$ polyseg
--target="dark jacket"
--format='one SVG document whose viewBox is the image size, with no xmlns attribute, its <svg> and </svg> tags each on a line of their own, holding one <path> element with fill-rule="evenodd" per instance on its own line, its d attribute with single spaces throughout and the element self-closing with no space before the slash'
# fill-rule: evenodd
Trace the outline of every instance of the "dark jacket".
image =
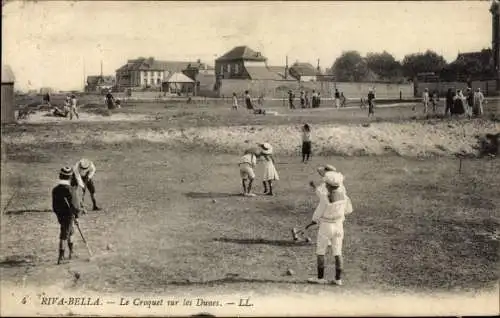
<svg viewBox="0 0 500 318">
<path fill-rule="evenodd" d="M 80 207 L 77 196 L 73 187 L 70 186 L 69 182 L 64 182 L 62 179 L 59 184 L 53 188 L 52 193 L 52 205 L 53 211 L 56 215 L 59 222 L 65 221 L 69 220 L 73 218 L 78 218 L 80 211 L 79 207 Z"/>
</svg>

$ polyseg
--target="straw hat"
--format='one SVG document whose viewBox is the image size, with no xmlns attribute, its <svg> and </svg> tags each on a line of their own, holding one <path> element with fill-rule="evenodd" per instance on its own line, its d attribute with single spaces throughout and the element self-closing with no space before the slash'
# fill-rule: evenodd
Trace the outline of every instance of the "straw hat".
<svg viewBox="0 0 500 318">
<path fill-rule="evenodd" d="M 323 181 L 327 184 L 335 187 L 339 187 L 341 184 L 340 176 L 337 173 L 330 171 L 324 174 Z"/>
<path fill-rule="evenodd" d="M 262 154 L 268 155 L 272 154 L 273 150 L 271 145 L 268 143 L 264 143 L 260 145 L 263 150 L 262 149 Z"/>
<path fill-rule="evenodd" d="M 66 166 L 62 168 L 61 167 L 60 174 L 60 175 L 65 176 L 71 176 L 73 173 L 73 169 L 70 167 Z"/>
</svg>

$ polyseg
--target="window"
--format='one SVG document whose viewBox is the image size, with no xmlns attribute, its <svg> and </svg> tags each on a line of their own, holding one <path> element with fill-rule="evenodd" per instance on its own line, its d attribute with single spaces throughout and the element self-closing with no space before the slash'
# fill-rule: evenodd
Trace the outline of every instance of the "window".
<svg viewBox="0 0 500 318">
<path fill-rule="evenodd" d="M 239 74 L 239 65 L 237 64 L 234 65 L 234 70 L 235 74 Z"/>
<path fill-rule="evenodd" d="M 231 73 L 231 64 L 227 64 L 227 72 L 230 73 Z"/>
<path fill-rule="evenodd" d="M 224 73 L 224 65 L 221 64 L 220 67 L 220 72 L 221 74 Z"/>
<path fill-rule="evenodd" d="M 160 85 L 161 84 L 161 80 L 159 77 L 157 80 L 157 85 Z"/>
</svg>

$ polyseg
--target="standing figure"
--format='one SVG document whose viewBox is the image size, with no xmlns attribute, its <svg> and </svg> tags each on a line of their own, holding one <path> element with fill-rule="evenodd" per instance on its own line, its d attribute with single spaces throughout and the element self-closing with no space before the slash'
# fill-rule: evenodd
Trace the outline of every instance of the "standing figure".
<svg viewBox="0 0 500 318">
<path fill-rule="evenodd" d="M 454 97 L 454 101 L 453 114 L 458 115 L 463 115 L 465 112 L 464 101 L 464 97 L 461 90 L 458 89 Z"/>
<path fill-rule="evenodd" d="M 485 102 L 485 98 L 483 94 L 480 89 L 481 88 L 477 88 L 475 93 L 474 94 L 474 115 L 477 116 L 482 116 L 484 112 L 483 107 L 483 103 Z"/>
<path fill-rule="evenodd" d="M 346 97 L 345 97 L 343 92 L 340 93 L 341 107 L 346 107 Z"/>
<path fill-rule="evenodd" d="M 302 162 L 305 163 L 310 160 L 309 159 L 311 154 L 312 149 L 311 136 L 311 129 L 309 125 L 305 124 L 302 129 Z"/>
<path fill-rule="evenodd" d="M 272 185 L 272 181 L 279 181 L 279 176 L 274 164 L 273 152 L 272 147 L 269 143 L 265 143 L 260 145 L 262 149 L 261 154 L 263 158 L 264 166 L 263 182 L 264 190 L 264 194 L 272 196 L 274 195 Z"/>
<path fill-rule="evenodd" d="M 83 192 L 82 193 L 82 204 L 84 199 L 87 188 L 90 194 L 93 205 L 93 210 L 98 211 L 102 209 L 97 206 L 97 203 L 95 197 L 95 192 L 96 192 L 94 183 L 93 178 L 96 172 L 96 168 L 93 162 L 87 159 L 83 158 L 77 162 L 73 169 L 75 179 L 78 187 L 82 188 Z"/>
<path fill-rule="evenodd" d="M 47 104 L 50 108 L 51 106 L 51 102 L 50 93 L 48 92 L 44 95 L 43 100 L 43 102 Z"/>
<path fill-rule="evenodd" d="M 374 105 L 375 95 L 372 89 L 370 89 L 367 97 L 368 101 L 368 117 L 373 117 L 374 115 Z"/>
<path fill-rule="evenodd" d="M 291 109 L 295 109 L 295 107 L 293 103 L 294 101 L 295 96 L 292 90 L 289 90 L 288 93 L 289 108 Z"/>
<path fill-rule="evenodd" d="M 248 149 L 240 159 L 239 166 L 240 171 L 240 175 L 242 182 L 243 191 L 242 195 L 252 197 L 256 195 L 251 192 L 253 180 L 255 179 L 254 169 L 256 165 L 256 160 L 257 156 L 256 152 L 252 149 Z M 248 180 L 248 184 L 246 183 Z"/>
<path fill-rule="evenodd" d="M 438 95 L 436 91 L 434 91 L 431 98 L 432 107 L 433 109 L 433 113 L 436 113 L 437 111 Z"/>
<path fill-rule="evenodd" d="M 254 109 L 253 102 L 252 104 L 252 99 L 250 95 L 248 90 L 246 90 L 245 93 L 245 102 L 246 106 L 249 111 L 253 111 Z"/>
<path fill-rule="evenodd" d="M 317 106 L 317 94 L 315 90 L 313 90 L 312 93 L 312 108 L 316 108 Z"/>
<path fill-rule="evenodd" d="M 445 111 L 444 115 L 447 116 L 449 111 L 450 115 L 454 114 L 453 113 L 454 95 L 454 94 L 451 88 L 449 88 L 446 94 L 446 99 L 445 103 L 446 103 Z"/>
<path fill-rule="evenodd" d="M 474 94 L 473 90 L 469 87 L 467 89 L 466 101 L 467 107 L 466 113 L 467 112 L 468 119 L 472 118 L 473 113 L 474 101 Z"/>
<path fill-rule="evenodd" d="M 317 108 L 319 108 L 321 104 L 321 97 L 320 92 L 318 92 L 317 97 Z"/>
<path fill-rule="evenodd" d="M 115 107 L 115 100 L 113 96 L 109 90 L 108 91 L 105 98 L 106 102 L 106 104 L 109 110 L 114 109 Z"/>
<path fill-rule="evenodd" d="M 338 109 L 340 106 L 340 94 L 338 90 L 339 89 L 335 89 L 335 95 L 334 93 L 335 103 L 335 107 Z"/>
<path fill-rule="evenodd" d="M 237 95 L 234 91 L 233 93 L 232 102 L 232 110 L 237 110 L 238 108 L 238 100 Z"/>
<path fill-rule="evenodd" d="M 305 92 L 305 108 L 309 108 L 311 107 L 310 103 L 310 99 L 308 93 L 309 92 Z"/>
<path fill-rule="evenodd" d="M 428 107 L 430 99 L 428 88 L 425 88 L 424 92 L 422 96 L 422 100 L 424 108 L 424 114 L 426 114 L 428 110 Z"/>
<path fill-rule="evenodd" d="M 57 217 L 58 222 L 60 226 L 59 241 L 59 254 L 57 264 L 60 264 L 65 258 L 65 242 L 67 242 L 69 253 L 68 259 L 72 258 L 74 246 L 71 237 L 74 231 L 73 223 L 76 223 L 80 213 L 85 211 L 80 209 L 80 205 L 77 198 L 75 191 L 70 182 L 73 175 L 73 171 L 71 167 L 64 167 L 60 170 L 59 179 L 59 183 L 52 189 L 52 208 Z"/>
<path fill-rule="evenodd" d="M 304 91 L 301 91 L 300 94 L 300 100 L 301 108 L 305 108 L 305 98 Z"/>
<path fill-rule="evenodd" d="M 323 179 L 325 184 L 324 188 L 318 187 L 311 180 L 310 184 L 315 190 L 322 203 L 313 215 L 311 224 L 319 224 L 317 239 L 316 253 L 317 257 L 317 277 L 307 279 L 311 283 L 326 284 L 325 273 L 325 256 L 329 245 L 335 260 L 335 277 L 332 283 L 336 285 L 342 285 L 342 276 L 343 268 L 342 249 L 344 233 L 343 224 L 345 219 L 345 215 L 349 214 L 346 209 L 347 205 L 346 195 L 344 191 L 339 191 L 341 188 L 341 181 L 336 173 L 332 172 L 325 172 Z"/>
<path fill-rule="evenodd" d="M 75 115 L 78 120 L 79 118 L 79 116 L 77 106 L 77 100 L 75 95 L 74 94 L 71 96 L 70 105 L 70 119 L 71 121 L 73 119 L 73 115 Z"/>
</svg>

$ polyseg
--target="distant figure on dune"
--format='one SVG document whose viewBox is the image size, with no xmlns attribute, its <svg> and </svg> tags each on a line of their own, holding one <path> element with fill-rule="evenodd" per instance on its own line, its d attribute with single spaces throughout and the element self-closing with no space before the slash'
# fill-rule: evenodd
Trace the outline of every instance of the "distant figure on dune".
<svg viewBox="0 0 500 318">
<path fill-rule="evenodd" d="M 254 105 L 253 107 L 252 99 L 250 95 L 248 90 L 246 90 L 245 93 L 245 103 L 248 110 L 254 110 Z"/>
<path fill-rule="evenodd" d="M 232 110 L 237 110 L 238 108 L 238 100 L 237 95 L 234 91 L 233 93 L 232 102 Z"/>
</svg>

